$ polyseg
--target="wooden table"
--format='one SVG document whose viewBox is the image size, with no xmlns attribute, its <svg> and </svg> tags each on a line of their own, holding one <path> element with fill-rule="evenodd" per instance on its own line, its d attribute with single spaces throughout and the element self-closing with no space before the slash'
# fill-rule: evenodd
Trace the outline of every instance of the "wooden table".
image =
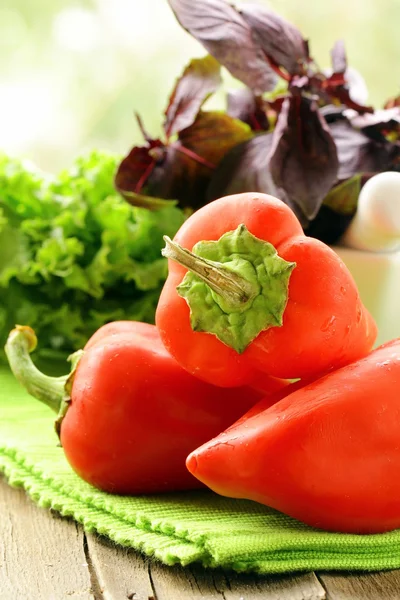
<svg viewBox="0 0 400 600">
<path fill-rule="evenodd" d="M 23 491 L 11 488 L 0 477 L 0 600 L 202 600 L 400 600 L 400 570 L 370 574 L 316 573 L 276 576 L 240 575 L 219 570 L 206 570 L 199 567 L 167 567 L 146 558 L 136 552 L 122 548 L 98 536 L 84 533 L 81 527 L 71 520 L 60 517 L 57 513 L 36 507 Z"/>
</svg>

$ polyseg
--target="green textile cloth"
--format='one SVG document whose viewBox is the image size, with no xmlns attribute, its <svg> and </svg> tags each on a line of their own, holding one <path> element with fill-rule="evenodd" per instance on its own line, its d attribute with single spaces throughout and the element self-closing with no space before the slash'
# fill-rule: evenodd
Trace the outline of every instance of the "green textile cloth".
<svg viewBox="0 0 400 600">
<path fill-rule="evenodd" d="M 185 565 L 198 561 L 207 567 L 219 567 L 263 573 L 274 573 L 321 569 L 377 570 L 400 567 L 400 530 L 385 534 L 364 536 L 328 533 L 310 528 L 278 512 L 253 502 L 227 499 L 206 491 L 135 497 L 120 497 L 100 492 L 78 478 L 67 463 L 52 427 L 53 414 L 48 408 L 29 396 L 15 380 L 6 367 L 0 369 L 0 468 L 11 485 L 22 487 L 40 507 L 57 509 L 62 515 L 74 517 L 88 531 L 95 531 L 110 538 L 119 544 L 137 549 L 170 565 L 178 563 Z"/>
</svg>

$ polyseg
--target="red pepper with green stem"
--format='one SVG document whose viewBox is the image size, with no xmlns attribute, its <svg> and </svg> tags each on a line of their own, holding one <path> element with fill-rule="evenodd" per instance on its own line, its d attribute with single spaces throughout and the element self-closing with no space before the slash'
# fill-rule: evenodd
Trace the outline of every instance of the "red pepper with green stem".
<svg viewBox="0 0 400 600">
<path fill-rule="evenodd" d="M 400 340 L 394 340 L 371 352 L 368 356 L 323 377 L 287 395 L 272 406 L 269 399 L 263 400 L 224 432 L 192 453 L 187 460 L 189 471 L 219 494 L 237 498 L 246 498 L 268 505 L 312 526 L 327 530 L 354 533 L 378 533 L 400 528 Z"/>
<path fill-rule="evenodd" d="M 189 474 L 185 466 L 185 460 L 189 452 L 230 425 L 263 395 L 245 387 L 234 390 L 224 390 L 200 381 L 185 371 L 165 350 L 155 326 L 134 322 L 117 322 L 106 325 L 96 332 L 76 358 L 72 375 L 56 378 L 48 377 L 35 368 L 29 354 L 37 344 L 33 329 L 18 326 L 11 333 L 5 348 L 13 372 L 31 394 L 51 407 L 59 416 L 57 420 L 61 443 L 67 459 L 73 468 L 84 480 L 105 491 L 121 494 L 140 494 L 197 488 L 203 485 Z M 285 384 L 271 380 L 271 390 Z"/>
<path fill-rule="evenodd" d="M 264 194 L 245 193 L 219 199 L 198 210 L 184 223 L 172 242 L 168 240 L 163 254 L 169 258 L 169 274 L 161 295 L 156 314 L 156 323 L 165 346 L 185 369 L 208 382 L 223 386 L 236 386 L 253 381 L 258 370 L 284 379 L 313 378 L 354 361 L 368 353 L 376 338 L 376 325 L 361 301 L 353 278 L 337 254 L 322 242 L 304 235 L 301 225 L 289 207 L 275 198 Z"/>
</svg>

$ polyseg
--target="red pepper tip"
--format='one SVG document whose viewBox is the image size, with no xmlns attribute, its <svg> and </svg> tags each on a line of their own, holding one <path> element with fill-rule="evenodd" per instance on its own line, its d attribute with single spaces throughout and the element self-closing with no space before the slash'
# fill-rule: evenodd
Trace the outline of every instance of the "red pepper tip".
<svg viewBox="0 0 400 600">
<path fill-rule="evenodd" d="M 196 457 L 194 453 L 191 453 L 186 460 L 186 466 L 190 473 L 194 475 L 197 469 L 197 461 Z"/>
</svg>

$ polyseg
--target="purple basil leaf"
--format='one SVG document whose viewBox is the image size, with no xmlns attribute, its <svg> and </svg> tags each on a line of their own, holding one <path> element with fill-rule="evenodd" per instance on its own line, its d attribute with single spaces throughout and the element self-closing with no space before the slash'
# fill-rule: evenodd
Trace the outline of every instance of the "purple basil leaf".
<svg viewBox="0 0 400 600">
<path fill-rule="evenodd" d="M 366 105 L 368 98 L 368 90 L 364 79 L 360 73 L 355 69 L 351 67 L 346 67 L 345 71 L 341 71 L 333 69 L 326 69 L 318 76 L 312 77 L 313 87 L 312 91 L 321 97 L 326 104 L 332 103 L 337 105 L 338 101 L 344 106 L 346 106 L 360 113 L 373 113 L 373 108 Z M 337 68 L 343 68 L 344 65 L 337 64 Z"/>
<path fill-rule="evenodd" d="M 130 204 L 156 209 L 178 200 L 180 207 L 188 207 L 196 209 L 205 204 L 205 194 L 215 168 L 226 154 L 235 146 L 252 137 L 253 133 L 248 125 L 223 113 L 210 111 L 206 112 L 200 111 L 195 120 L 189 127 L 179 132 L 178 140 L 165 146 L 160 140 L 150 140 L 146 146 L 133 148 L 120 164 L 115 179 L 115 187 Z"/>
<path fill-rule="evenodd" d="M 260 45 L 264 53 L 272 63 L 285 69 L 291 75 L 303 73 L 303 65 L 308 59 L 308 47 L 299 30 L 284 19 L 265 7 L 257 4 L 246 4 L 240 8 L 240 13 L 251 28 L 255 41 Z"/>
<path fill-rule="evenodd" d="M 363 176 L 359 174 L 333 187 L 329 192 L 325 198 L 318 214 L 306 230 L 306 234 L 312 237 L 315 237 L 328 244 L 333 244 L 337 242 L 346 230 L 357 209 L 358 199 L 363 180 Z"/>
<path fill-rule="evenodd" d="M 248 124 L 254 131 L 268 130 L 269 126 L 268 120 L 266 112 L 267 106 L 261 96 L 255 96 L 253 92 L 248 88 L 242 88 L 228 92 L 227 99 L 227 114 Z"/>
<path fill-rule="evenodd" d="M 178 80 L 172 93 L 165 114 L 164 128 L 167 138 L 174 134 L 179 132 L 193 124 L 197 116 L 202 105 L 211 94 L 216 91 L 222 82 L 220 71 L 220 66 L 217 60 L 210 55 L 200 59 L 193 59 L 185 69 L 183 73 Z"/>
<path fill-rule="evenodd" d="M 275 196 L 277 192 L 277 187 L 274 182 L 269 171 L 269 158 L 272 142 L 272 133 L 260 134 L 250 140 L 240 144 L 235 147 L 227 153 L 214 173 L 207 192 L 208 201 L 227 195 L 251 191 L 267 193 Z"/>
<path fill-rule="evenodd" d="M 171 7 L 177 19 L 182 26 L 205 47 L 208 52 L 230 71 L 232 75 L 244 83 L 258 94 L 274 89 L 277 79 L 275 74 L 265 59 L 261 48 L 254 42 L 250 28 L 235 8 L 223 0 L 168 0 Z"/>
<path fill-rule="evenodd" d="M 334 73 L 327 78 L 323 83 L 322 91 L 324 99 L 328 99 L 337 104 L 337 100 L 343 105 L 361 114 L 368 113 L 373 113 L 373 108 L 358 101 L 358 95 L 353 95 L 347 82 L 346 77 L 343 73 Z"/>
<path fill-rule="evenodd" d="M 180 132 L 178 140 L 167 147 L 164 160 L 155 167 L 149 180 L 151 193 L 162 198 L 176 198 L 179 202 L 180 206 L 198 209 L 206 203 L 206 190 L 214 173 L 215 168 L 232 148 L 253 136 L 251 129 L 245 124 L 222 113 L 210 111 L 204 112 L 200 111 L 194 123 L 188 128 Z"/>
<path fill-rule="evenodd" d="M 334 73 L 345 73 L 347 68 L 347 61 L 344 43 L 343 40 L 337 40 L 334 45 L 331 51 L 331 55 L 332 67 Z"/>
<path fill-rule="evenodd" d="M 339 164 L 335 144 L 328 127 L 314 102 L 303 96 L 293 96 L 285 100 L 273 134 L 273 144 L 271 149 L 270 168 L 276 185 L 283 188 L 291 200 L 300 207 L 306 217 L 311 220 L 316 216 L 324 198 L 337 179 L 338 168 Z"/>
<path fill-rule="evenodd" d="M 165 198 L 177 198 L 180 207 L 198 208 L 204 204 L 205 190 L 206 189 L 214 170 L 211 164 L 208 166 L 179 151 L 182 144 L 178 141 L 167 147 L 164 159 L 154 170 L 150 182 L 152 193 Z"/>
<path fill-rule="evenodd" d="M 140 181 L 142 177 L 146 172 L 150 173 L 154 166 L 154 161 L 149 152 L 151 146 L 147 145 L 142 147 L 134 147 L 129 153 L 121 162 L 117 170 L 115 177 L 115 186 L 122 194 L 126 191 L 131 192 L 140 193 L 142 188 L 140 185 Z"/>
<path fill-rule="evenodd" d="M 157 195 L 149 191 L 149 182 L 153 173 L 159 162 L 164 160 L 166 149 L 160 141 L 156 140 L 151 140 L 146 147 L 134 147 L 129 153 L 121 162 L 117 170 L 114 183 L 117 190 L 129 203 L 135 206 L 140 206 L 152 210 L 157 210 L 171 203 L 170 201 L 157 197 Z"/>
<path fill-rule="evenodd" d="M 345 110 L 343 106 L 338 106 L 331 104 L 327 104 L 319 109 L 321 114 L 324 118 L 328 124 L 344 119 L 343 112 Z"/>
<path fill-rule="evenodd" d="M 266 133 L 257 135 L 253 138 L 236 146 L 228 152 L 214 172 L 207 191 L 207 200 L 211 201 L 224 196 L 248 192 L 259 192 L 269 194 L 278 198 L 290 206 L 304 227 L 308 222 L 299 207 L 293 203 L 284 190 L 275 185 L 269 169 L 269 160 L 273 139 L 273 133 Z"/>
<path fill-rule="evenodd" d="M 384 132 L 396 131 L 400 133 L 400 107 L 392 107 L 394 108 L 377 110 L 373 113 L 361 115 L 349 113 L 349 118 L 353 126 L 364 131 L 364 132 L 371 137 L 376 137 L 379 139 L 384 139 Z"/>
<path fill-rule="evenodd" d="M 343 180 L 351 178 L 357 173 L 370 172 L 377 172 L 391 169 L 394 150 L 394 145 L 387 143 L 380 143 L 371 139 L 361 131 L 355 130 L 347 118 L 330 124 L 330 130 L 336 145 L 339 159 L 339 163 L 338 180 Z"/>
<path fill-rule="evenodd" d="M 134 112 L 137 123 L 138 126 L 144 140 L 149 144 L 151 144 L 153 140 L 152 139 L 152 138 L 148 133 L 145 127 L 142 119 L 140 115 L 136 112 Z"/>
<path fill-rule="evenodd" d="M 356 173 L 373 170 L 372 152 L 373 146 L 371 140 L 362 133 L 353 128 L 349 121 L 343 118 L 329 125 L 331 133 L 336 144 L 339 160 L 338 180 L 344 180 L 353 177 Z"/>
</svg>

